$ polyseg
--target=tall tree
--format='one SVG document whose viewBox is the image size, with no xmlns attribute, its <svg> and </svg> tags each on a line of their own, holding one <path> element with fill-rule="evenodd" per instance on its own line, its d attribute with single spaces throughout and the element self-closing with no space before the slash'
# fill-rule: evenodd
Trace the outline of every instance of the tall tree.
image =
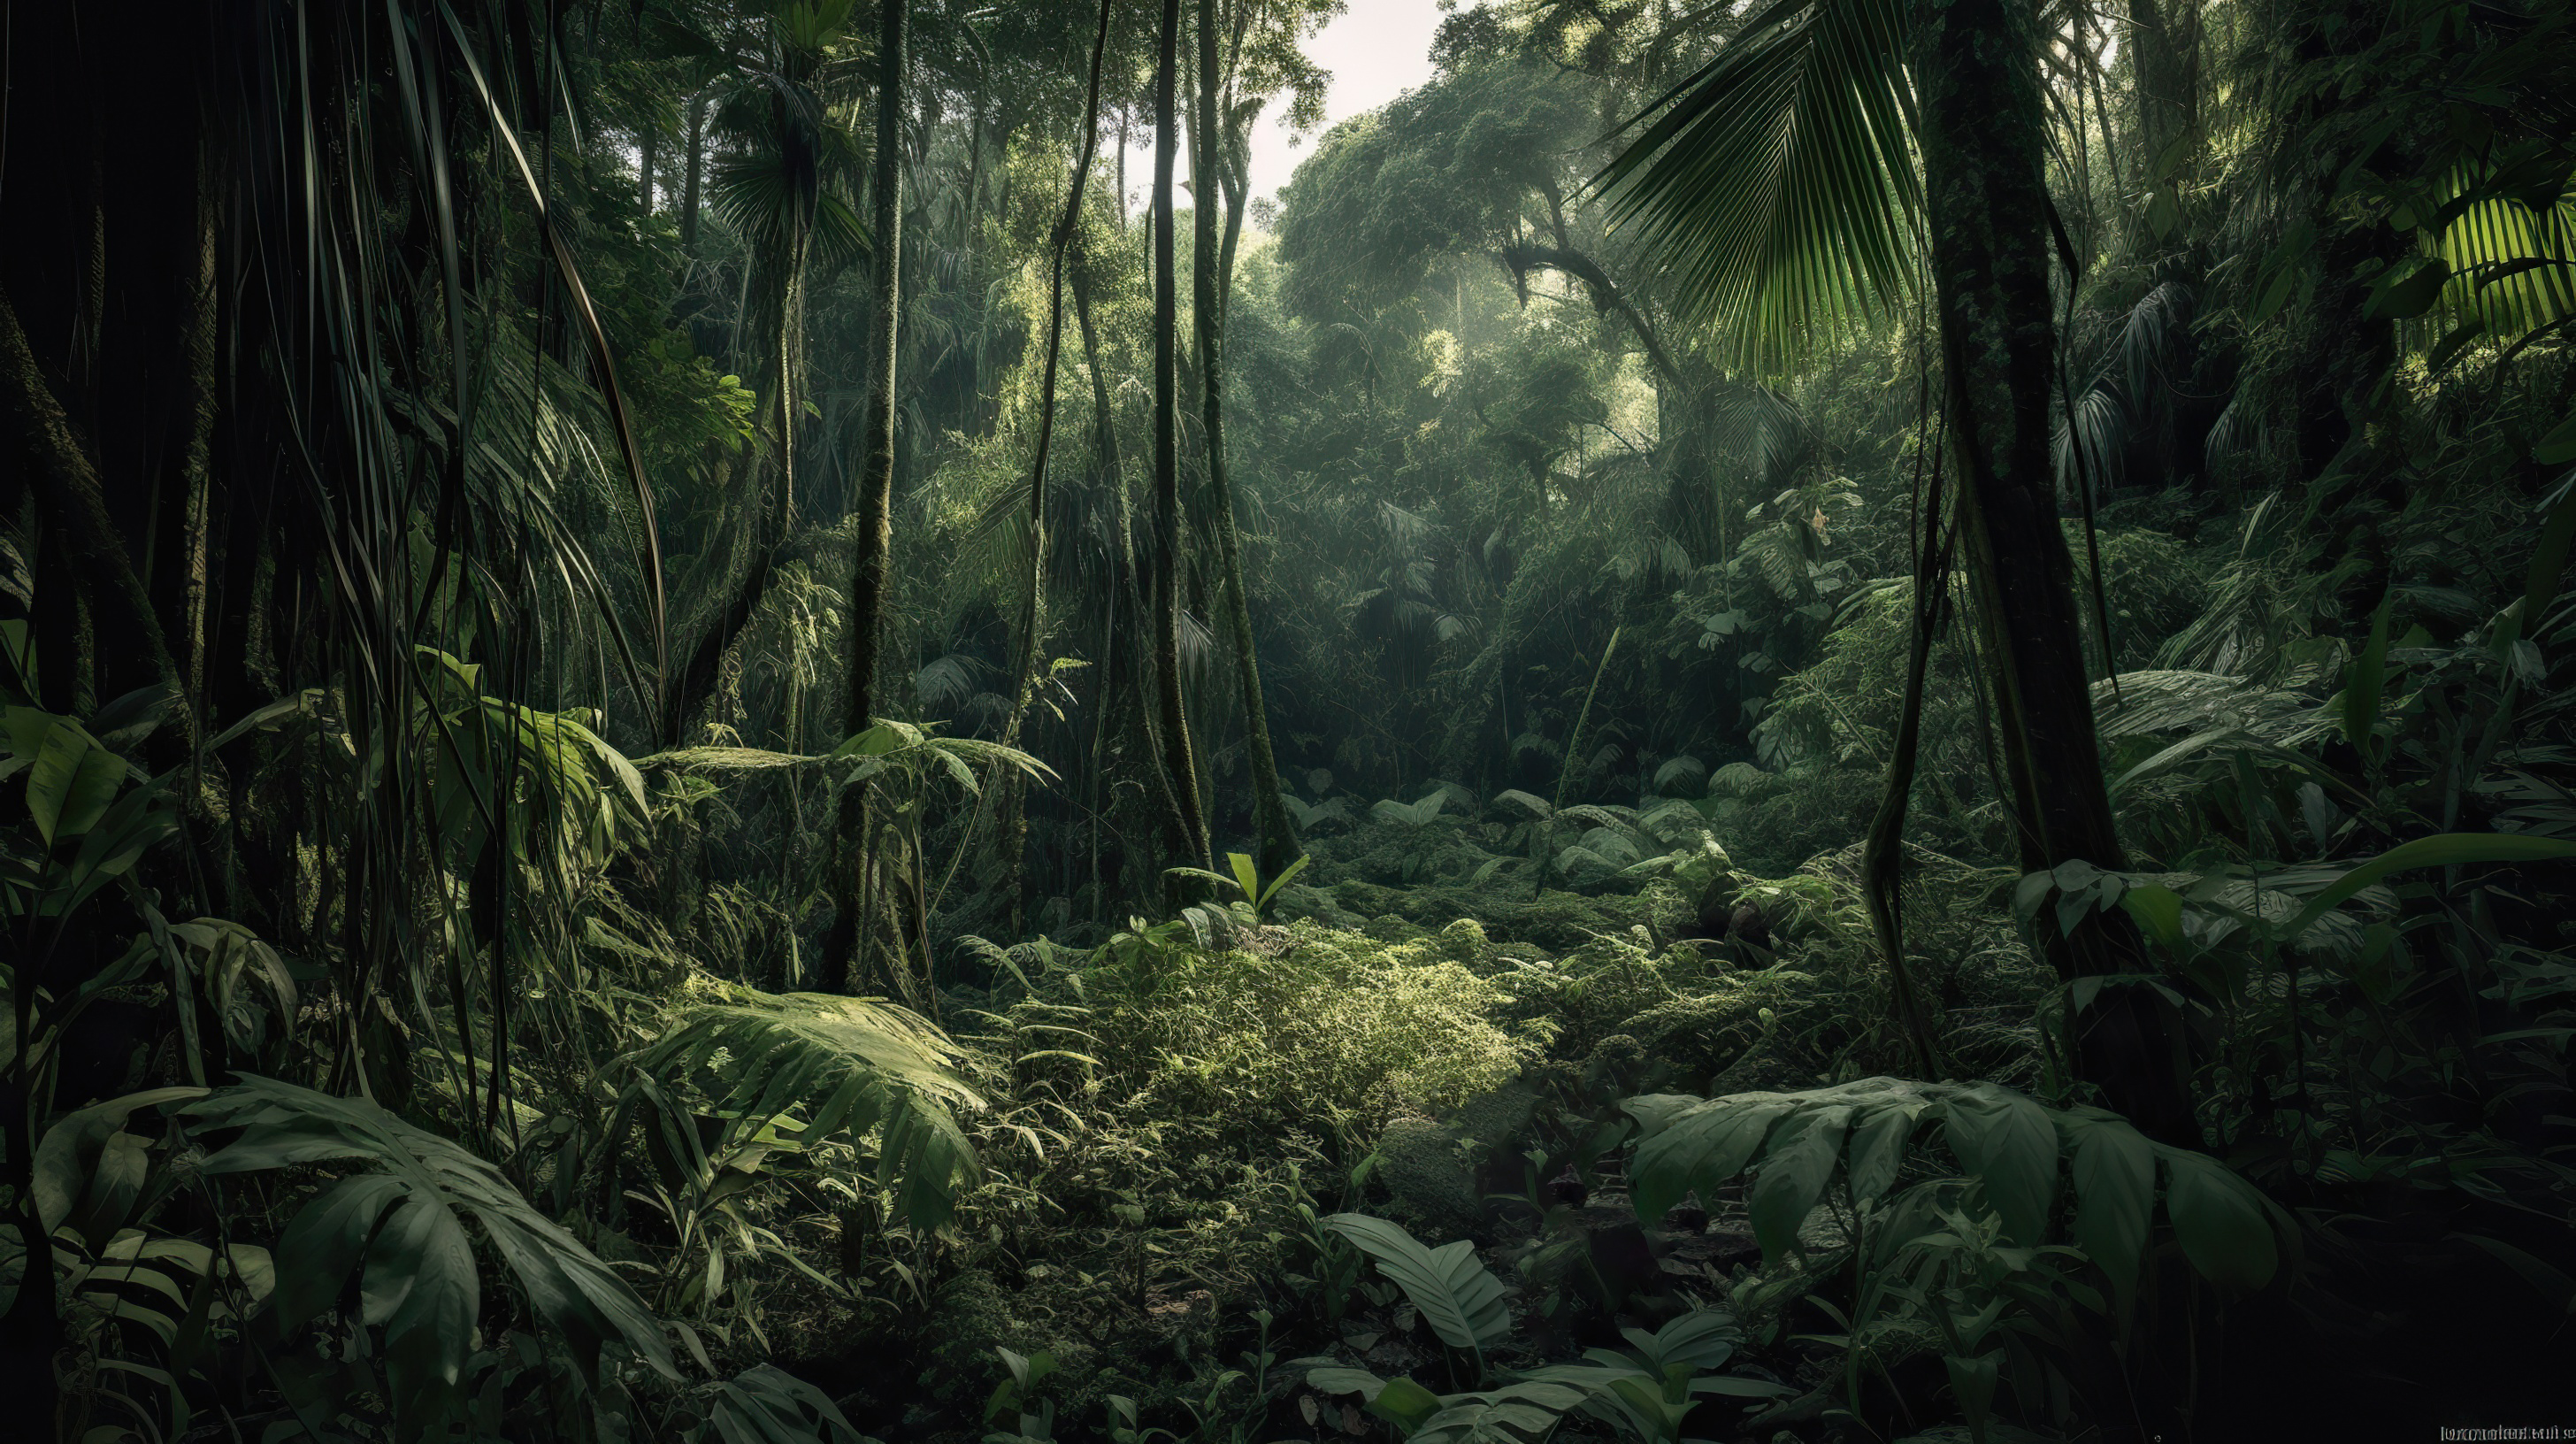
<svg viewBox="0 0 2576 1444">
<path fill-rule="evenodd" d="M 742 147 L 714 176 L 714 209 L 748 241 L 753 255 L 745 318 L 763 346 L 757 373 L 767 381 L 771 460 L 750 510 L 748 565 L 681 666 L 670 693 L 665 730 L 681 737 L 716 689 L 724 656 L 755 616 L 796 530 L 804 381 L 806 296 L 813 273 L 855 259 L 865 243 L 857 218 L 836 189 L 846 175 L 848 138 L 832 120 L 821 90 L 830 44 L 847 18 L 847 5 L 790 6 L 761 25 L 757 45 L 717 79 L 718 119 Z"/>
<path fill-rule="evenodd" d="M 1218 0 L 1200 0 L 1197 29 L 1198 89 L 1192 152 L 1195 179 L 1193 309 L 1200 374 L 1205 458 L 1221 566 L 1221 605 L 1234 653 L 1245 717 L 1261 875 L 1273 877 L 1294 862 L 1301 849 L 1293 821 L 1283 804 L 1244 581 L 1240 546 L 1226 456 L 1223 421 L 1223 344 L 1226 283 L 1242 208 L 1240 188 L 1228 183 L 1232 161 L 1220 84 Z M 1219 195 L 1228 198 L 1224 247 L 1219 248 Z"/>
<path fill-rule="evenodd" d="M 1067 257 L 1080 223 L 1099 132 L 1098 107 L 1102 71 L 1112 15 L 1112 0 L 1102 0 L 1089 63 L 1083 114 L 1083 130 L 1063 212 L 1051 237 L 1049 304 L 1038 422 L 1029 490 L 1027 561 L 1019 631 L 1019 652 L 1011 711 L 1003 739 L 1005 747 L 1016 747 L 1036 689 L 1045 612 L 1045 576 L 1050 547 L 1047 523 L 1048 485 L 1063 340 Z M 1014 768 L 1002 783 L 1006 791 L 1000 805 L 1002 843 L 1016 933 L 1020 890 L 1017 881 L 1025 840 L 1024 777 Z"/>
<path fill-rule="evenodd" d="M 860 481 L 849 609 L 845 726 L 853 734 L 868 728 L 877 708 L 876 685 L 882 650 L 882 615 L 890 560 L 892 488 L 895 459 L 896 387 L 901 296 L 901 168 L 906 0 L 881 0 L 873 158 L 873 273 L 869 386 L 865 423 L 866 449 Z M 866 922 L 859 916 L 860 872 L 866 865 L 867 796 L 863 783 L 852 783 L 841 792 L 836 813 L 834 883 L 837 917 L 826 947 L 825 984 L 835 991 L 848 986 Z"/>
<path fill-rule="evenodd" d="M 1680 304 L 1726 326 L 1740 359 L 1784 370 L 1812 353 L 1822 332 L 1876 311 L 1911 288 L 1917 217 L 1934 280 L 1950 482 L 1987 655 L 1994 659 L 2005 765 L 2024 868 L 2036 871 L 2076 860 L 2115 870 L 2125 862 L 2100 764 L 2068 551 L 2058 522 L 2051 443 L 2056 354 L 2049 285 L 2051 209 L 2045 182 L 2047 138 L 2036 15 L 2012 0 L 1809 0 L 1768 10 L 1676 89 L 1602 179 L 1619 189 L 1613 210 L 1671 259 Z M 2150 988 L 2106 988 L 2078 1022 L 2078 1072 L 2144 1129 L 2168 1141 L 2198 1143 L 2185 1057 Z M 2117 910 L 2090 912 L 2065 931 L 2042 924 L 2041 947 L 2062 978 L 2147 972 L 2137 928 Z"/>
<path fill-rule="evenodd" d="M 1155 77 L 1156 149 L 1152 238 L 1154 273 L 1153 461 L 1155 482 L 1153 619 L 1163 764 L 1179 807 L 1168 849 L 1182 861 L 1205 867 L 1210 851 L 1182 688 L 1179 639 L 1182 521 L 1180 502 L 1177 385 L 1177 286 L 1174 238 L 1174 178 L 1177 138 L 1177 80 L 1181 0 L 1164 0 Z"/>
<path fill-rule="evenodd" d="M 2073 565 L 2059 521 L 2052 444 L 2057 351 L 2051 299 L 2047 143 L 2035 16 L 2015 0 L 1917 0 L 1913 37 L 1927 236 L 1941 342 L 1949 459 L 1985 650 L 2003 663 L 1994 679 L 2004 762 L 2016 801 L 2023 867 L 2034 872 L 2077 860 L 2115 871 L 2127 865 L 2103 775 L 2073 587 Z M 2154 1137 L 2196 1146 L 2200 1140 L 2178 1047 L 2151 988 L 2104 988 L 2077 1022 L 2078 1067 L 2116 1107 Z M 2044 928 L 2047 954 L 2062 976 L 2136 976 L 2151 971 L 2135 924 L 2124 911 L 2092 909 L 2069 929 Z"/>
</svg>

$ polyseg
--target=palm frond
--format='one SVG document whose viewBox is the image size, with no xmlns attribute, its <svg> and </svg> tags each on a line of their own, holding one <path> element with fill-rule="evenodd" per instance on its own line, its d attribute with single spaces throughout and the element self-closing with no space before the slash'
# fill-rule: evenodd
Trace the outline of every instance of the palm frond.
<svg viewBox="0 0 2576 1444">
<path fill-rule="evenodd" d="M 1911 94 L 1905 68 L 1905 12 L 1899 0 L 1781 0 L 1745 23 L 1709 62 L 1623 126 L 1644 129 L 1592 182 L 1609 199 L 1611 222 L 1661 262 L 1677 309 L 1723 328 L 1736 361 L 1770 373 L 1800 369 L 1837 333 L 1868 321 L 1911 290 L 1920 192 L 1909 141 Z"/>
<path fill-rule="evenodd" d="M 637 1076 L 660 1080 L 695 1075 L 735 1118 L 735 1127 L 756 1130 L 792 1110 L 803 1110 L 804 1137 L 817 1142 L 845 1129 L 855 1139 L 878 1129 L 879 1184 L 896 1192 L 898 1214 L 925 1231 L 946 1225 L 959 1192 L 982 1176 L 981 1160 L 955 1121 L 955 1109 L 981 1110 L 986 1102 L 957 1071 L 967 1054 L 930 1023 L 899 1007 L 874 1000 L 805 993 L 774 995 L 743 987 L 726 987 L 718 1000 L 686 1007 L 671 1030 L 625 1061 Z"/>
</svg>

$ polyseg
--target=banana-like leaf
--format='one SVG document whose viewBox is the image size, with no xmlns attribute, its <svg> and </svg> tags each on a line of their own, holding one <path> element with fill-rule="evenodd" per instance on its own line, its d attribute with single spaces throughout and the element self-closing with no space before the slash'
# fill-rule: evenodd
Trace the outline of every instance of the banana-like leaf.
<svg viewBox="0 0 2576 1444">
<path fill-rule="evenodd" d="M 1396 1224 L 1364 1215 L 1343 1212 L 1324 1219 L 1323 1226 L 1348 1240 L 1375 1259 L 1381 1272 L 1398 1284 L 1445 1344 L 1481 1352 L 1508 1338 L 1512 1327 L 1500 1281 L 1477 1261 L 1472 1243 L 1462 1240 L 1429 1249 Z"/>
<path fill-rule="evenodd" d="M 1745 1094 L 1701 1102 L 1667 1094 L 1632 1100 L 1628 1108 L 1649 1133 L 1638 1149 L 1631 1168 L 1632 1200 L 1641 1219 L 1659 1219 L 1692 1191 L 1711 1199 L 1718 1184 L 1737 1176 L 1760 1152 L 1774 1122 L 1800 1108 L 1799 1099 L 1789 1095 Z"/>
<path fill-rule="evenodd" d="M 402 1419 L 432 1420 L 451 1402 L 471 1343 L 480 1294 L 474 1257 L 459 1215 L 470 1214 L 510 1269 L 529 1305 L 563 1337 L 584 1377 L 596 1382 L 602 1346 L 618 1340 L 665 1377 L 679 1378 L 662 1325 L 627 1284 L 559 1225 L 531 1205 L 493 1165 L 452 1141 L 414 1127 L 366 1100 L 334 1097 L 266 1078 L 244 1074 L 238 1082 L 186 1107 L 199 1135 L 241 1130 L 199 1167 L 208 1177 L 359 1159 L 382 1171 L 345 1178 L 297 1214 L 277 1249 L 277 1310 L 287 1327 L 308 1319 L 339 1298 L 353 1270 L 361 1268 L 362 1320 L 384 1328 L 389 1378 Z"/>
</svg>

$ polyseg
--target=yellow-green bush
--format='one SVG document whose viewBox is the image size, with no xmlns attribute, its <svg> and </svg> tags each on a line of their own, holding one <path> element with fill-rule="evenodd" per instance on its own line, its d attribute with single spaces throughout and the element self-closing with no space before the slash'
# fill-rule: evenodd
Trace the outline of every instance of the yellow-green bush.
<svg viewBox="0 0 2576 1444">
<path fill-rule="evenodd" d="M 1513 1075 L 1533 1050 L 1495 1021 L 1512 1001 L 1508 992 L 1451 957 L 1473 943 L 1441 936 L 1393 943 L 1300 922 L 1273 949 L 1177 954 L 1150 979 L 1135 978 L 1131 1010 L 1103 1021 L 1135 1061 L 1160 1063 L 1138 1081 L 1140 1094 L 1194 1109 L 1216 1108 L 1364 1137 L 1401 1110 L 1446 1111 Z"/>
</svg>

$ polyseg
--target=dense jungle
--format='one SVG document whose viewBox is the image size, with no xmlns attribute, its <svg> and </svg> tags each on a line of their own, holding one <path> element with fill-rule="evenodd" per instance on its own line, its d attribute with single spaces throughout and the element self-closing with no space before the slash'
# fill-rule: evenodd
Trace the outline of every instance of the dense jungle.
<svg viewBox="0 0 2576 1444">
<path fill-rule="evenodd" d="M 2545 0 L 0 0 L 0 1399 L 9 1438 L 65 1444 L 1653 1444 L 2558 1438 L 2576 1398 L 2576 8 Z M 1422 77 L 1339 113 L 1327 32 Z"/>
</svg>

